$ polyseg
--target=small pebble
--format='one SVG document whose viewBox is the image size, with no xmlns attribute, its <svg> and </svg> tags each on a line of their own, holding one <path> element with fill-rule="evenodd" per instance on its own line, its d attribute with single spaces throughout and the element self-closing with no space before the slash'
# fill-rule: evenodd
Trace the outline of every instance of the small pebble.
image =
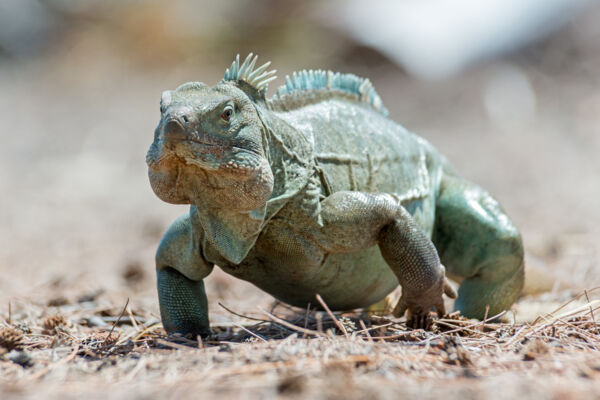
<svg viewBox="0 0 600 400">
<path fill-rule="evenodd" d="M 29 354 L 24 351 L 12 350 L 14 351 L 9 352 L 7 356 L 9 360 L 15 363 L 20 365 L 25 368 L 29 368 L 33 366 L 35 364 L 33 360 Z"/>
</svg>

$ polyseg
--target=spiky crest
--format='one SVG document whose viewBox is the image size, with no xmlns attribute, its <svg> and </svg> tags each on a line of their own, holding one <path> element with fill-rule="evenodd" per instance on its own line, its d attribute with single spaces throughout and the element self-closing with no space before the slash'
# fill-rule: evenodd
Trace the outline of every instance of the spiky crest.
<svg viewBox="0 0 600 400">
<path fill-rule="evenodd" d="M 225 81 L 243 81 L 255 89 L 264 96 L 268 87 L 268 83 L 276 78 L 275 74 L 276 70 L 265 71 L 271 63 L 270 61 L 255 69 L 254 69 L 258 56 L 250 53 L 240 65 L 240 56 L 238 53 L 235 59 L 225 73 L 224 78 Z"/>
<path fill-rule="evenodd" d="M 343 92 L 357 97 L 359 101 L 369 104 L 376 110 L 382 114 L 388 116 L 388 111 L 383 104 L 381 99 L 369 79 L 359 77 L 353 74 L 344 74 L 336 72 L 321 70 L 303 70 L 298 72 L 293 72 L 292 77 L 286 76 L 286 84 L 279 87 L 272 100 L 273 104 L 279 101 L 284 101 L 287 95 L 291 95 L 303 92 L 307 94 L 317 91 Z M 293 102 L 298 105 L 298 100 L 296 97 Z M 312 95 L 309 100 L 313 100 Z"/>
</svg>

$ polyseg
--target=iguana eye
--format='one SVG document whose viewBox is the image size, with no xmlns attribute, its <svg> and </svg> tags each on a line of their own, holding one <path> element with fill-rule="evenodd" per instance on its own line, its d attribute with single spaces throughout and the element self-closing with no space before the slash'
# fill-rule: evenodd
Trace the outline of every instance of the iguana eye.
<svg viewBox="0 0 600 400">
<path fill-rule="evenodd" d="M 223 112 L 221 115 L 221 117 L 224 121 L 229 122 L 230 119 L 233 114 L 233 111 L 231 107 L 227 107 Z"/>
</svg>

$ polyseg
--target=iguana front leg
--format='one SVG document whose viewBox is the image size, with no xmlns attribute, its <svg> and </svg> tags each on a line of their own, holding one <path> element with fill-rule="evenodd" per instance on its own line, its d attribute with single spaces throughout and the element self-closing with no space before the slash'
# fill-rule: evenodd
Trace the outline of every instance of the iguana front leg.
<svg viewBox="0 0 600 400">
<path fill-rule="evenodd" d="M 196 335 L 204 336 L 210 334 L 207 299 L 205 293 L 203 281 L 194 281 L 189 279 L 174 269 L 170 268 L 157 269 L 157 282 L 160 311 L 163 326 L 168 333 L 180 333 L 186 335 L 191 335 L 195 339 Z"/>
<path fill-rule="evenodd" d="M 199 249 L 200 241 L 196 236 L 189 220 L 189 214 L 175 220 L 163 237 L 156 253 L 157 285 L 161 317 L 165 330 L 169 333 L 178 333 L 195 336 L 200 335 L 204 336 L 210 334 L 207 299 L 202 279 L 212 271 L 213 265 L 204 260 Z"/>
<path fill-rule="evenodd" d="M 445 270 L 431 241 L 396 197 L 388 194 L 378 194 L 348 191 L 335 193 L 322 201 L 322 212 L 323 226 L 321 244 L 329 252 L 352 252 L 378 244 L 383 257 L 398 279 L 402 287 L 402 296 L 394 311 L 395 316 L 402 316 L 408 310 L 408 325 L 414 327 L 427 327 L 429 313 L 433 308 L 441 317 L 445 312 L 443 293 L 455 299 L 457 293 L 448 285 L 445 275 Z"/>
</svg>

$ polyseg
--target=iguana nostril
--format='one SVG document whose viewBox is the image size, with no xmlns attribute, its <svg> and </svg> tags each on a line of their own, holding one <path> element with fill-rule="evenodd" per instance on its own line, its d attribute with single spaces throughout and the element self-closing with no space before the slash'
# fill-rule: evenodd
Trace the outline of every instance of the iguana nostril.
<svg viewBox="0 0 600 400">
<path fill-rule="evenodd" d="M 179 122 L 175 119 L 169 119 L 164 128 L 164 136 L 167 137 L 181 137 L 185 135 L 185 132 L 183 127 L 180 122 Z"/>
<path fill-rule="evenodd" d="M 189 124 L 189 120 L 187 116 L 185 115 L 182 116 L 183 121 L 187 124 Z"/>
</svg>

